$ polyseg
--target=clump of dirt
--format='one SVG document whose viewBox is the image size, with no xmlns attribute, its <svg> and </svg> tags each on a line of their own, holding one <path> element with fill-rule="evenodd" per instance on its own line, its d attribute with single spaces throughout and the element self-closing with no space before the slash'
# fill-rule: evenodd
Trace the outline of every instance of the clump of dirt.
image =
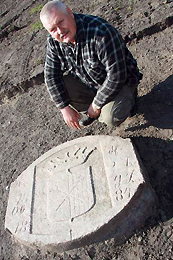
<svg viewBox="0 0 173 260">
<path fill-rule="evenodd" d="M 1 80 L 0 91 L 0 110 L 1 118 L 0 122 L 1 140 L 0 144 L 1 154 L 0 175 L 1 195 L 2 201 L 0 205 L 1 218 L 0 223 L 0 235 L 1 239 L 0 254 L 0 259 L 34 259 L 83 259 L 106 260 L 110 259 L 127 260 L 141 259 L 164 260 L 173 258 L 173 162 L 172 158 L 173 148 L 173 92 L 172 88 L 173 82 L 173 64 L 172 60 L 173 50 L 172 42 L 173 28 L 173 1 L 152 0 L 148 1 L 130 0 L 104 1 L 100 0 L 84 2 L 80 0 L 66 1 L 76 12 L 93 13 L 106 19 L 119 29 L 132 53 L 137 60 L 140 70 L 145 74 L 139 86 L 138 97 L 138 110 L 135 116 L 126 120 L 121 126 L 115 129 L 96 122 L 92 125 L 79 131 L 75 131 L 68 128 L 54 105 L 50 100 L 44 84 L 43 75 L 47 33 L 41 26 L 39 22 L 39 10 L 46 0 L 33 1 L 29 0 L 19 1 L 5 0 L 0 3 L 0 14 L 1 30 L 0 34 L 1 44 L 0 50 L 1 54 L 0 76 Z M 11 182 L 15 180 L 19 174 L 41 155 L 53 147 L 72 139 L 82 136 L 98 134 L 116 135 L 126 138 L 131 138 L 137 148 L 148 173 L 149 179 L 158 199 L 156 209 L 140 231 L 136 232 L 126 243 L 120 246 L 115 246 L 114 238 L 100 243 L 73 250 L 60 255 L 54 250 L 52 251 L 40 248 L 34 250 L 14 241 L 12 236 L 3 228 L 8 197 L 8 188 Z"/>
</svg>

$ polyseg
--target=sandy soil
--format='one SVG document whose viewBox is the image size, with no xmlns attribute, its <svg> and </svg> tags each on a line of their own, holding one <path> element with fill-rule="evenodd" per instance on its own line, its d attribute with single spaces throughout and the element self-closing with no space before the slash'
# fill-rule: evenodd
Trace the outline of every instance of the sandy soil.
<svg viewBox="0 0 173 260">
<path fill-rule="evenodd" d="M 0 91 L 0 130 L 1 134 L 0 139 L 0 196 L 1 200 L 0 207 L 1 216 L 0 223 L 0 260 L 55 259 L 61 259 L 86 260 L 90 259 L 107 260 L 111 259 L 126 260 L 136 259 L 167 260 L 173 259 L 173 164 L 172 156 L 173 152 L 173 49 L 172 41 L 173 31 L 172 23 L 173 19 L 173 1 L 146 0 L 143 4 L 140 0 L 132 1 L 108 1 L 96 0 L 92 2 L 87 0 L 84 4 L 82 0 L 67 1 L 75 11 L 87 13 L 94 13 L 105 18 L 119 29 L 137 61 L 140 68 L 144 75 L 143 79 L 139 86 L 138 110 L 135 116 L 126 120 L 121 126 L 115 129 L 96 122 L 91 126 L 80 131 L 75 131 L 68 128 L 64 123 L 54 104 L 51 102 L 43 82 L 43 68 L 47 33 L 43 30 L 37 28 L 34 32 L 33 27 L 39 19 L 38 13 L 34 8 L 48 1 L 33 1 L 29 0 L 21 1 L 4 0 L 0 2 L 1 42 L 0 51 L 1 55 L 0 76 L 1 80 Z M 66 252 L 60 256 L 56 250 L 32 249 L 15 242 L 13 238 L 4 228 L 4 223 L 10 183 L 38 157 L 53 147 L 66 141 L 82 136 L 99 134 L 116 135 L 126 138 L 130 137 L 136 146 L 148 173 L 149 179 L 158 199 L 157 203 L 152 215 L 141 229 L 135 232 L 133 236 L 123 245 L 115 246 L 114 239 Z"/>
</svg>

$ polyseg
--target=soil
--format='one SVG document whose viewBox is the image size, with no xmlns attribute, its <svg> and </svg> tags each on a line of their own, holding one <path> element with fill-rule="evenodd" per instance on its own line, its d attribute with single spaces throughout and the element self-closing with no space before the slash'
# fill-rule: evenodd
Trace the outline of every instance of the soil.
<svg viewBox="0 0 173 260">
<path fill-rule="evenodd" d="M 145 74 L 139 86 L 138 97 L 138 109 L 136 115 L 126 120 L 123 124 L 116 128 L 106 126 L 97 122 L 79 131 L 71 130 L 65 123 L 48 95 L 43 78 L 43 70 L 45 54 L 47 32 L 38 25 L 39 17 L 39 7 L 48 1 L 15 0 L 2 0 L 0 4 L 0 19 L 1 27 L 0 38 L 1 42 L 0 51 L 1 55 L 0 74 L 1 81 L 0 90 L 0 126 L 1 138 L 0 145 L 0 195 L 1 199 L 0 208 L 1 215 L 0 222 L 0 260 L 55 259 L 63 260 L 70 259 L 77 260 L 82 259 L 107 260 L 111 259 L 124 260 L 144 259 L 159 260 L 173 260 L 173 134 L 173 47 L 172 43 L 173 31 L 173 1 L 149 0 L 144 1 L 136 0 L 104 0 L 87 1 L 78 0 L 66 1 L 75 12 L 93 13 L 106 19 L 112 24 L 119 29 L 132 53 L 137 60 L 140 70 Z M 18 243 L 4 228 L 5 216 L 8 198 L 9 186 L 20 174 L 25 169 L 36 159 L 51 148 L 69 140 L 86 135 L 99 135 L 102 134 L 125 137 L 131 138 L 137 148 L 148 174 L 149 180 L 158 198 L 152 215 L 146 222 L 141 229 L 136 231 L 131 238 L 122 245 L 116 246 L 113 237 L 106 241 L 76 249 L 60 254 L 55 250 L 49 250 L 41 248 L 33 249 Z"/>
</svg>

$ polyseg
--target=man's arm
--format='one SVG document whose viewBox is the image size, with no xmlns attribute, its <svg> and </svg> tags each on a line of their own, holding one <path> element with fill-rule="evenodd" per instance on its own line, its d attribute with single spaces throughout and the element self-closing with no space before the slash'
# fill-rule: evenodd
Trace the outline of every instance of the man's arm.
<svg viewBox="0 0 173 260">
<path fill-rule="evenodd" d="M 68 126 L 73 127 L 71 128 L 79 129 L 81 128 L 79 124 L 79 120 L 81 117 L 79 113 L 75 110 L 69 106 L 65 106 L 67 107 L 60 109 L 61 112 L 64 119 L 64 120 Z"/>
<path fill-rule="evenodd" d="M 87 113 L 88 111 L 88 116 L 92 118 L 98 118 L 101 112 L 101 108 L 96 107 L 92 102 L 89 107 Z"/>
<path fill-rule="evenodd" d="M 64 82 L 62 78 L 61 63 L 61 58 L 62 54 L 59 45 L 59 43 L 57 43 L 50 37 L 49 36 L 47 43 L 47 50 L 46 57 L 44 74 L 45 76 L 45 82 L 49 93 L 52 99 L 55 103 L 58 108 L 63 108 L 69 105 L 69 101 L 68 94 L 65 87 Z"/>
<path fill-rule="evenodd" d="M 74 128 L 79 129 L 80 129 L 79 122 L 79 120 L 80 116 L 78 112 L 73 109 L 69 106 L 69 101 L 68 94 L 67 92 L 62 78 L 61 65 L 60 56 L 59 58 L 58 54 L 60 51 L 54 41 L 50 38 L 48 40 L 45 67 L 45 80 L 49 94 L 55 103 L 58 108 L 60 108 L 61 113 L 66 124 Z"/>
</svg>

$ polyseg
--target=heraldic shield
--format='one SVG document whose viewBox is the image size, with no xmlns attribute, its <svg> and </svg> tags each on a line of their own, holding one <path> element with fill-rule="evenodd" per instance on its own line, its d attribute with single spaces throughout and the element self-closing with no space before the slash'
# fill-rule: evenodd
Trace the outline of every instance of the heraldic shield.
<svg viewBox="0 0 173 260">
<path fill-rule="evenodd" d="M 96 198 L 93 177 L 93 167 L 91 162 L 93 161 L 97 153 L 97 149 L 92 147 L 91 149 L 87 146 L 80 144 L 74 148 L 74 146 L 67 149 L 61 150 L 61 152 L 58 152 L 45 160 L 38 164 L 35 170 L 35 191 L 33 201 L 33 222 L 34 220 L 34 215 L 42 214 L 42 219 L 49 222 L 55 222 L 72 221 L 76 218 L 86 213 L 92 209 L 96 203 Z M 43 199 L 43 203 L 41 206 L 37 199 L 40 195 Z"/>
</svg>

